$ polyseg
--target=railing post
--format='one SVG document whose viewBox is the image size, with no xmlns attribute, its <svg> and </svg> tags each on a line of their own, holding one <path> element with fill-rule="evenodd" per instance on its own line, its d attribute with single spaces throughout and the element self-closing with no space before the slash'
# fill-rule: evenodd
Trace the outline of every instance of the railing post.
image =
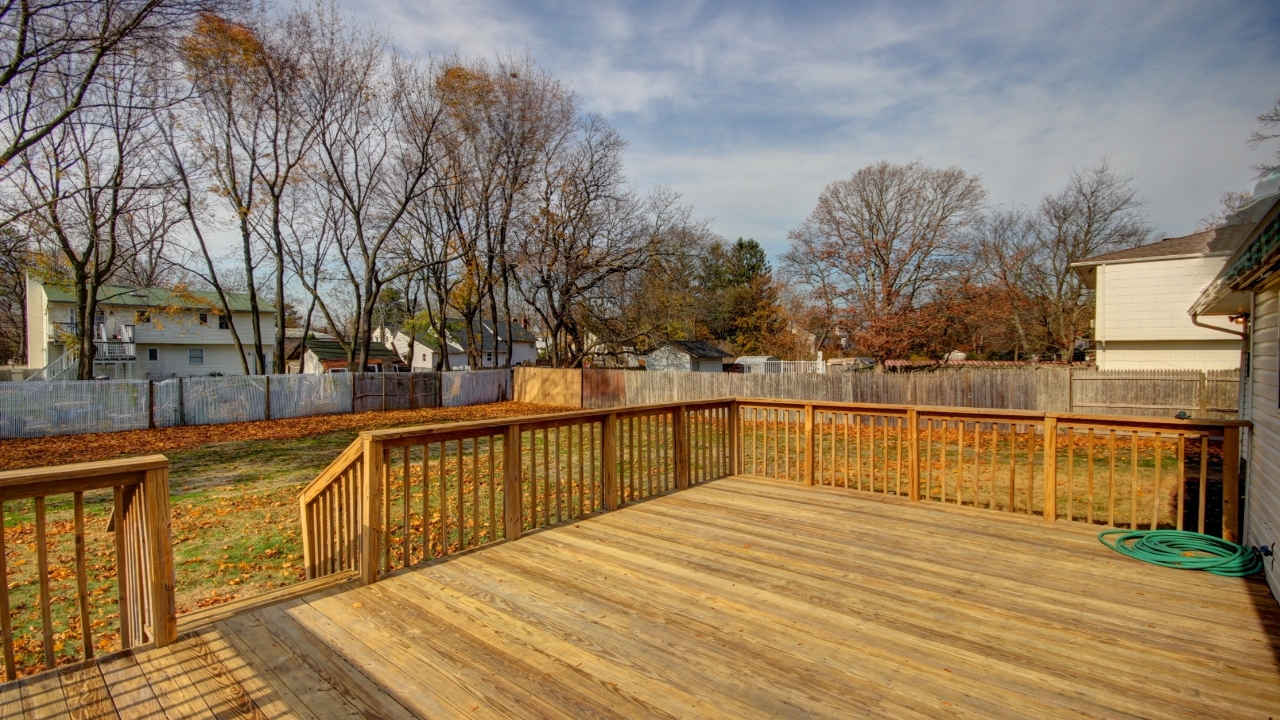
<svg viewBox="0 0 1280 720">
<path fill-rule="evenodd" d="M 617 509 L 619 505 L 619 498 L 617 476 L 616 414 L 610 412 L 602 423 L 601 463 L 603 482 L 604 507 L 606 511 L 612 511 Z"/>
<path fill-rule="evenodd" d="M 740 420 L 740 409 L 737 401 L 732 401 L 728 408 L 730 469 L 730 475 L 738 475 L 741 471 L 741 443 Z"/>
<path fill-rule="evenodd" d="M 806 404 L 804 410 L 805 414 L 804 437 L 804 458 L 803 469 L 804 485 L 809 486 L 814 485 L 814 458 L 815 452 L 814 419 L 815 412 L 812 404 Z"/>
<path fill-rule="evenodd" d="M 675 478 L 677 490 L 686 490 L 689 486 L 689 470 L 690 466 L 689 447 L 687 433 L 687 422 L 686 407 L 682 405 L 675 409 L 674 414 L 673 431 L 675 444 L 674 461 Z"/>
<path fill-rule="evenodd" d="M 521 446 L 521 433 L 519 425 L 514 423 L 507 426 L 503 441 L 504 493 L 503 511 L 505 535 L 506 540 L 515 540 L 521 536 L 523 525 L 522 511 L 523 507 L 522 489 Z"/>
<path fill-rule="evenodd" d="M 1236 426 L 1223 427 L 1223 501 L 1222 538 L 1232 542 L 1239 542 L 1239 482 L 1240 460 L 1240 428 Z"/>
<path fill-rule="evenodd" d="M 363 471 L 359 568 L 361 580 L 365 585 L 377 582 L 379 578 L 381 562 L 383 506 L 384 502 L 382 477 L 383 471 L 383 448 L 381 442 L 365 435 L 363 439 Z"/>
<path fill-rule="evenodd" d="M 301 536 L 303 565 L 305 572 L 305 578 L 309 580 L 316 578 L 312 546 L 314 535 L 311 516 L 308 512 L 307 503 L 304 495 L 299 495 L 299 507 L 301 523 Z"/>
<path fill-rule="evenodd" d="M 177 631 L 174 568 L 171 540 L 171 526 L 169 498 L 168 466 L 146 471 L 143 478 L 144 514 L 148 535 L 148 554 L 147 563 L 150 574 L 150 599 L 153 640 L 157 647 L 163 647 L 176 641 Z"/>
<path fill-rule="evenodd" d="M 1053 416 L 1046 416 L 1044 424 L 1044 469 L 1043 474 L 1045 487 L 1043 496 L 1044 502 L 1043 514 L 1045 521 L 1050 522 L 1056 521 L 1057 513 L 1057 481 L 1056 477 L 1057 463 L 1057 418 Z"/>
<path fill-rule="evenodd" d="M 910 408 L 907 415 L 909 451 L 909 499 L 913 501 L 920 501 L 920 463 L 919 452 L 918 411 L 914 408 Z"/>
</svg>

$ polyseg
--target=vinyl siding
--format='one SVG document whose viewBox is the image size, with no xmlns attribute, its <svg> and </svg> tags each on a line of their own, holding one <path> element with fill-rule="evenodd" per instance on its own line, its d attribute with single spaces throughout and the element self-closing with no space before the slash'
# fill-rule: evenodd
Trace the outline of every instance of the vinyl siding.
<svg viewBox="0 0 1280 720">
<path fill-rule="evenodd" d="M 1118 341 L 1114 340 L 1099 343 L 1097 347 L 1097 365 L 1100 370 L 1216 370 L 1238 368 L 1241 360 L 1240 340 L 1221 340 Z M 1220 333 L 1221 338 L 1231 337 Z"/>
<path fill-rule="evenodd" d="M 1154 341 L 1187 340 L 1222 341 L 1229 336 L 1193 324 L 1187 310 L 1197 299 L 1201 290 L 1211 281 L 1224 264 L 1224 257 L 1204 257 L 1100 266 L 1099 270 L 1101 290 L 1098 295 L 1098 339 L 1105 341 Z M 1225 318 L 1206 318 L 1204 322 L 1231 328 Z"/>
<path fill-rule="evenodd" d="M 1252 342 L 1249 390 L 1253 426 L 1248 458 L 1247 501 L 1244 542 L 1248 545 L 1265 545 L 1280 544 L 1280 411 L 1277 404 L 1280 361 L 1280 277 L 1271 286 L 1256 294 L 1252 328 Z M 1280 577 L 1274 556 L 1266 560 L 1267 579 L 1275 596 L 1280 599 Z"/>
</svg>

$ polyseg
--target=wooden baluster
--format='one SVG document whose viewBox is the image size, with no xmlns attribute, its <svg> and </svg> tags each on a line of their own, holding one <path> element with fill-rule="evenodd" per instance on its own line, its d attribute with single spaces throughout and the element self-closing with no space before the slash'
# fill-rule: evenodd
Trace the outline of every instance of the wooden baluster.
<svg viewBox="0 0 1280 720">
<path fill-rule="evenodd" d="M 536 447 L 538 438 L 537 430 L 529 430 L 529 452 L 528 456 L 529 474 L 527 480 L 527 484 L 529 488 L 530 503 L 527 517 L 529 521 L 528 526 L 531 529 L 539 527 L 538 480 Z"/>
<path fill-rule="evenodd" d="M 907 420 L 909 439 L 909 457 L 910 483 L 909 498 L 913 501 L 921 500 L 920 487 L 919 438 L 919 420 L 917 410 L 913 408 L 908 411 Z"/>
<path fill-rule="evenodd" d="M 4 501 L 0 498 L 0 640 L 3 644 L 3 652 L 6 682 L 16 680 L 16 664 L 14 651 L 7 568 L 7 548 L 5 540 L 5 529 L 3 520 L 5 516 Z M 117 553 L 117 577 L 122 577 L 124 568 Z M 120 518 L 117 509 L 117 529 L 120 523 Z M 118 486 L 115 490 L 118 498 L 120 490 Z M 119 508 L 118 501 L 115 507 Z"/>
<path fill-rule="evenodd" d="M 1154 454 L 1154 467 L 1152 506 L 1152 518 L 1150 526 L 1151 531 L 1158 529 L 1159 511 L 1161 503 L 1162 457 L 1162 434 L 1158 431 L 1155 435 Z"/>
<path fill-rule="evenodd" d="M 726 411 L 728 426 L 728 436 L 729 474 L 734 475 L 743 474 L 744 463 L 742 433 L 742 410 L 738 403 L 734 400 Z"/>
<path fill-rule="evenodd" d="M 430 518 L 430 505 L 429 500 L 431 483 L 430 482 L 430 455 L 431 447 L 430 443 L 424 442 L 423 446 L 422 481 L 423 492 L 422 505 L 422 560 L 425 561 L 433 555 L 430 530 L 431 525 Z"/>
<path fill-rule="evenodd" d="M 471 478 L 471 493 L 472 525 L 469 547 L 479 544 L 480 530 L 480 517 L 479 513 L 480 497 L 479 492 L 480 484 L 479 451 L 480 437 L 471 438 L 471 467 L 472 471 Z"/>
<path fill-rule="evenodd" d="M 670 440 L 670 414 L 664 411 L 660 417 L 661 449 L 662 485 L 664 491 L 669 491 L 673 488 L 669 471 L 669 456 L 668 447 Z"/>
<path fill-rule="evenodd" d="M 944 418 L 941 422 L 941 438 L 940 460 L 941 464 L 940 471 L 941 476 L 940 485 L 940 500 L 945 505 L 947 501 L 947 482 L 948 478 L 947 463 L 950 420 Z"/>
<path fill-rule="evenodd" d="M 1116 469 L 1116 431 L 1112 428 L 1109 432 L 1109 471 L 1108 494 L 1108 518 L 1107 523 L 1108 527 L 1115 527 L 1115 491 Z"/>
<path fill-rule="evenodd" d="M 383 506 L 382 559 L 385 574 L 392 569 L 391 546 L 391 539 L 393 532 L 391 508 L 392 504 L 392 484 L 391 477 L 393 469 L 391 465 L 391 450 L 385 448 L 382 468 Z M 385 375 L 384 377 L 384 389 L 385 387 Z"/>
<path fill-rule="evenodd" d="M 957 421 L 958 439 L 958 450 L 956 464 L 957 472 L 956 495 L 956 506 L 963 505 L 964 477 L 964 466 L 965 436 L 966 424 L 963 420 Z"/>
<path fill-rule="evenodd" d="M 1029 516 L 1034 514 L 1035 459 L 1036 432 L 1036 426 L 1033 424 L 1028 424 L 1026 434 L 1027 460 L 1027 501 L 1025 514 Z"/>
<path fill-rule="evenodd" d="M 408 444 L 402 447 L 402 510 L 403 524 L 401 533 L 402 543 L 402 567 L 408 567 L 411 563 L 412 542 L 410 526 L 411 512 L 410 506 L 411 498 L 411 448 Z"/>
<path fill-rule="evenodd" d="M 1239 508 L 1240 428 L 1236 426 L 1223 427 L 1224 436 L 1223 443 L 1223 502 L 1222 537 L 1232 542 L 1240 542 L 1239 531 Z"/>
<path fill-rule="evenodd" d="M 548 431 L 545 427 L 542 431 L 543 457 L 542 514 L 544 524 L 551 525 L 550 504 L 550 479 L 551 469 Z"/>
<path fill-rule="evenodd" d="M 806 405 L 804 420 L 804 450 L 803 481 L 806 486 L 814 485 L 815 459 L 814 416 L 814 409 L 812 405 Z"/>
<path fill-rule="evenodd" d="M 849 489 L 850 465 L 850 427 L 853 417 L 851 414 L 846 412 L 842 415 L 843 437 L 844 460 L 843 465 L 843 488 Z"/>
<path fill-rule="evenodd" d="M 1208 449 L 1208 436 L 1203 434 L 1200 438 L 1199 475 L 1199 483 L 1197 517 L 1197 533 L 1206 534 L 1207 481 L 1208 461 L 1209 456 Z"/>
<path fill-rule="evenodd" d="M 438 484 L 437 501 L 439 509 L 440 557 L 448 556 L 449 552 L 449 506 L 447 490 L 448 471 L 446 467 L 447 454 L 447 442 L 443 441 L 437 444 L 438 450 L 437 458 L 438 472 Z"/>
<path fill-rule="evenodd" d="M 896 485 L 895 495 L 902 497 L 903 467 L 903 437 L 904 425 L 902 417 L 894 417 L 893 422 L 895 433 L 895 443 L 897 456 L 896 461 L 895 479 Z"/>
<path fill-rule="evenodd" d="M 44 666 L 46 670 L 56 667 L 53 645 L 53 632 L 51 612 L 51 600 L 48 570 L 48 552 L 46 534 L 46 515 L 45 496 L 35 497 L 35 516 L 40 607 L 42 625 Z"/>
<path fill-rule="evenodd" d="M 555 471 L 555 495 L 556 523 L 562 522 L 564 518 L 562 485 L 564 480 L 562 470 L 562 447 L 560 427 L 554 427 L 555 449 L 554 453 L 555 461 L 554 465 Z"/>
<path fill-rule="evenodd" d="M 973 430 L 974 452 L 973 475 L 973 507 L 979 507 L 979 503 L 981 479 L 981 469 L 980 465 L 981 453 L 981 426 L 979 422 L 975 421 Z"/>
<path fill-rule="evenodd" d="M 1185 493 L 1185 434 L 1179 433 L 1177 437 L 1178 448 L 1177 446 L 1178 486 L 1177 485 L 1178 494 L 1177 507 L 1176 530 L 1183 531 L 1184 519 Z"/>
<path fill-rule="evenodd" d="M 460 551 L 466 548 L 466 518 L 464 497 L 465 475 L 465 446 L 463 438 L 456 441 L 456 473 L 457 479 L 456 486 L 457 550 Z"/>
<path fill-rule="evenodd" d="M 785 419 L 783 423 L 783 444 L 784 448 L 783 459 L 783 479 L 792 480 L 790 469 L 791 445 L 790 439 L 791 409 L 785 410 Z"/>
<path fill-rule="evenodd" d="M 1016 425 L 1010 421 L 1009 426 L 1009 466 L 1010 470 L 1007 503 L 1007 512 L 1016 512 L 1016 474 L 1017 434 Z"/>
<path fill-rule="evenodd" d="M 932 418 L 926 418 L 925 423 L 926 432 L 925 447 L 925 461 L 921 477 L 923 488 L 923 494 L 925 499 L 932 499 L 932 474 L 933 434 L 933 428 L 934 422 Z"/>
<path fill-rule="evenodd" d="M 498 486 L 495 464 L 495 446 L 497 435 L 486 435 L 486 442 L 488 461 L 488 477 L 486 485 L 488 504 L 488 524 L 485 534 L 485 542 L 492 542 L 496 540 L 497 516 L 496 497 Z"/>
<path fill-rule="evenodd" d="M 603 504 L 606 511 L 612 511 L 617 509 L 619 505 L 617 474 L 617 459 L 615 434 L 616 428 L 616 415 L 611 413 L 607 417 L 602 426 L 602 440 L 601 455 Z M 681 418 L 677 417 L 678 423 Z"/>
<path fill-rule="evenodd" d="M 996 492 L 996 483 L 998 448 L 997 450 L 999 432 L 998 429 L 998 423 L 991 422 L 991 442 L 990 465 L 990 485 L 988 509 L 995 510 L 996 506 L 995 496 Z"/>
<path fill-rule="evenodd" d="M 820 485 L 825 484 L 824 479 L 825 468 L 824 463 L 824 438 L 825 414 L 820 411 L 815 411 L 814 416 L 813 439 L 815 450 L 815 457 L 813 463 L 813 484 Z"/>
<path fill-rule="evenodd" d="M 1068 425 L 1065 429 L 1067 440 L 1067 476 L 1066 480 L 1067 488 L 1066 508 L 1068 521 L 1074 521 L 1074 509 L 1073 505 L 1074 491 L 1074 427 Z"/>
<path fill-rule="evenodd" d="M 674 465 L 676 486 L 678 490 L 688 489 L 689 484 L 688 469 L 688 457 L 689 453 L 686 422 L 686 413 L 684 405 L 676 409 L 673 417 L 674 455 Z"/>
<path fill-rule="evenodd" d="M 1138 439 L 1136 431 L 1131 431 L 1131 486 L 1130 525 L 1130 529 L 1136 529 L 1138 513 L 1137 510 L 1138 460 Z"/>
<path fill-rule="evenodd" d="M 591 510 L 595 512 L 598 506 L 596 496 L 596 482 L 597 484 L 596 470 L 597 464 L 596 459 L 597 455 L 596 446 L 596 422 L 589 423 L 590 445 L 589 459 L 590 469 L 590 482 L 589 486 Z"/>
<path fill-rule="evenodd" d="M 855 427 L 855 445 L 857 488 L 859 491 L 863 491 L 863 479 L 864 475 L 862 465 L 862 444 L 863 428 L 862 415 L 857 415 Z"/>
<path fill-rule="evenodd" d="M 1095 434 L 1093 428 L 1088 428 L 1088 466 L 1086 482 L 1087 484 L 1087 522 L 1092 525 L 1094 521 L 1095 500 L 1094 496 L 1095 460 Z"/>
<path fill-rule="evenodd" d="M 1057 418 L 1051 416 L 1045 418 L 1044 425 L 1043 456 L 1044 472 L 1044 479 L 1043 516 L 1046 522 L 1057 521 L 1057 493 L 1058 489 L 1057 476 L 1058 457 L 1057 448 L 1058 437 Z"/>
</svg>

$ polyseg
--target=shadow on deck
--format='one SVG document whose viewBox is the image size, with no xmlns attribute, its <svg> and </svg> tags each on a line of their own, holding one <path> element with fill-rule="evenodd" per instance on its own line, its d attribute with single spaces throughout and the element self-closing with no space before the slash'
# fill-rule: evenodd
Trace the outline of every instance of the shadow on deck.
<svg viewBox="0 0 1280 720">
<path fill-rule="evenodd" d="M 852 492 L 732 477 L 399 573 L 368 587 L 349 585 L 248 612 L 186 635 L 174 646 L 114 656 L 68 672 L 48 673 L 3 687 L 2 716 L 75 714 L 86 717 L 582 717 L 949 716 L 1024 717 L 1266 717 L 1280 710 L 1280 664 L 1272 640 L 1280 636 L 1280 610 L 1263 582 L 1158 568 L 1124 558 L 1101 546 L 1092 527 Z"/>
</svg>

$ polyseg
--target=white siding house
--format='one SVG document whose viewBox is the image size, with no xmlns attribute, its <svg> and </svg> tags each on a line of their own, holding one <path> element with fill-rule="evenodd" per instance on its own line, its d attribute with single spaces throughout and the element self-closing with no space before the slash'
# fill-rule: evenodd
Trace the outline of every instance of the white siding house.
<svg viewBox="0 0 1280 720">
<path fill-rule="evenodd" d="M 496 329 L 490 320 L 476 322 L 476 333 L 481 339 L 481 362 L 484 367 L 505 367 L 509 346 L 512 353 L 512 365 L 530 364 L 536 361 L 538 356 L 535 336 L 520 323 L 512 323 L 513 342 L 507 343 L 505 321 L 499 322 Z M 392 331 L 381 328 L 374 330 L 373 337 L 395 351 L 402 358 L 409 363 L 414 371 L 429 371 L 442 369 L 442 358 L 438 342 L 433 338 L 421 336 L 412 342 L 410 336 L 402 331 Z M 450 320 L 448 351 L 449 367 L 454 370 L 466 368 L 469 364 L 466 335 L 462 326 L 457 326 L 458 321 Z"/>
<path fill-rule="evenodd" d="M 194 292 L 175 293 L 164 289 L 105 286 L 99 291 L 98 312 L 92 328 L 96 351 L 94 375 L 116 378 L 156 378 L 219 374 L 236 375 L 244 372 L 226 317 L 220 311 L 221 305 L 212 293 Z M 27 277 L 28 366 L 42 369 L 62 359 L 76 330 L 75 299 L 72 290 Z M 246 295 L 231 294 L 232 320 L 244 346 L 252 370 L 252 316 Z M 275 323 L 274 307 L 260 303 L 260 319 L 266 336 Z M 272 350 L 267 346 L 267 366 L 272 364 Z"/>
<path fill-rule="evenodd" d="M 1236 211 L 1237 215 L 1257 223 L 1217 276 L 1190 308 L 1191 315 L 1206 319 L 1244 318 L 1248 350 L 1240 367 L 1242 382 L 1240 417 L 1253 423 L 1242 455 L 1244 462 L 1242 486 L 1245 496 L 1243 506 L 1242 543 L 1251 546 L 1268 546 L 1274 551 L 1280 550 L 1280 191 L 1280 176 L 1274 175 L 1254 188 L 1255 201 Z M 1275 554 L 1263 560 L 1266 577 L 1274 595 L 1280 599 L 1280 572 Z"/>
<path fill-rule="evenodd" d="M 650 371 L 665 371 L 722 372 L 725 359 L 734 356 L 708 343 L 700 341 L 668 341 L 646 355 L 646 369 Z"/>
<path fill-rule="evenodd" d="M 1200 233 L 1094 257 L 1072 265 L 1086 286 L 1095 290 L 1094 337 L 1098 370 L 1148 369 L 1153 370 L 1215 370 L 1235 368 L 1240 362 L 1241 342 L 1236 327 L 1225 319 L 1205 319 L 1200 327 L 1184 312 L 1222 268 L 1225 261 L 1255 226 L 1248 223 L 1239 223 Z"/>
</svg>

